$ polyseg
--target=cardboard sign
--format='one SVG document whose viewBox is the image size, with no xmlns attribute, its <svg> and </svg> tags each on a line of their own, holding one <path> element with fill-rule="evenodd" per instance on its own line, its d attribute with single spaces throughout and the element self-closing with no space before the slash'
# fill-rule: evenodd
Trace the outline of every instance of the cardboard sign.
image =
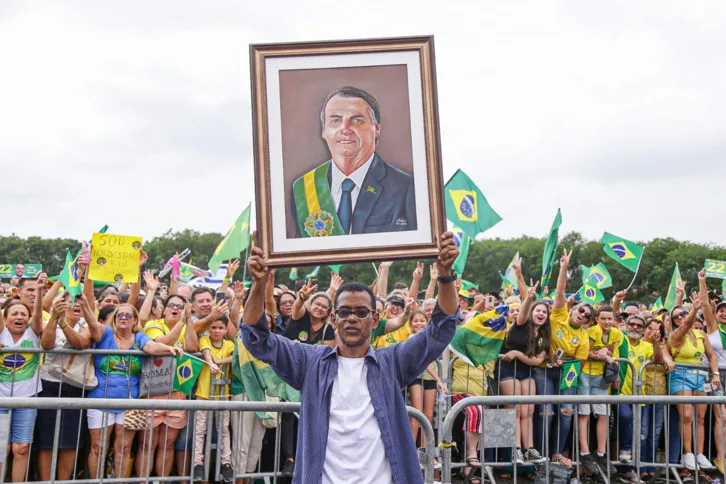
<svg viewBox="0 0 726 484">
<path fill-rule="evenodd" d="M 92 238 L 91 257 L 89 268 L 89 276 L 91 280 L 121 283 L 135 283 L 139 281 L 139 267 L 142 242 L 141 237 L 103 233 L 94 233 Z"/>
<path fill-rule="evenodd" d="M 717 260 L 706 259 L 704 265 L 705 270 L 705 274 L 707 278 L 713 278 L 726 279 L 726 262 Z"/>
<path fill-rule="evenodd" d="M 0 264 L 0 278 L 8 279 L 24 277 L 27 278 L 33 278 L 42 271 L 42 264 Z"/>
</svg>

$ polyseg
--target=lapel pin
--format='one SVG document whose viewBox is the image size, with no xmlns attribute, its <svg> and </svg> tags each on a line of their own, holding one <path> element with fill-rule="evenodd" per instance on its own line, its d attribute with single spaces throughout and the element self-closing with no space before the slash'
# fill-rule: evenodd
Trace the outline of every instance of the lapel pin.
<svg viewBox="0 0 726 484">
<path fill-rule="evenodd" d="M 367 185 L 367 192 L 369 192 L 373 194 L 376 194 L 376 192 L 375 188 L 369 185 L 368 187 Z"/>
</svg>

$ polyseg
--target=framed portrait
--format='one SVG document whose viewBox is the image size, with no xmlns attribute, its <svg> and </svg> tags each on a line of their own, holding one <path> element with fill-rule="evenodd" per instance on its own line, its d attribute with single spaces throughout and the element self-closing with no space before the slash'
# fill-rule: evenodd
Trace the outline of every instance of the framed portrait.
<svg viewBox="0 0 726 484">
<path fill-rule="evenodd" d="M 433 36 L 421 37 L 278 44 L 259 44 L 250 46 L 258 243 L 267 254 L 270 266 L 285 266 L 434 257 L 438 254 L 437 238 L 446 228 L 441 164 Z"/>
</svg>

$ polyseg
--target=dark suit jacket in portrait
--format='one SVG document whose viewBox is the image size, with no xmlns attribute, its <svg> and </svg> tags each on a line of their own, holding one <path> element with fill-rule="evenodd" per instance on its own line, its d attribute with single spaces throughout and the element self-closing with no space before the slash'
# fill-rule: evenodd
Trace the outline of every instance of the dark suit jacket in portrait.
<svg viewBox="0 0 726 484">
<path fill-rule="evenodd" d="M 370 167 L 360 188 L 354 210 L 351 226 L 351 234 L 380 233 L 416 230 L 417 226 L 413 177 L 405 172 L 383 161 L 378 154 L 374 154 Z M 339 235 L 345 235 L 340 224 L 331 190 L 331 159 L 296 180 L 293 184 L 292 191 L 293 202 L 292 215 L 296 228 L 296 237 L 309 237 Z"/>
</svg>

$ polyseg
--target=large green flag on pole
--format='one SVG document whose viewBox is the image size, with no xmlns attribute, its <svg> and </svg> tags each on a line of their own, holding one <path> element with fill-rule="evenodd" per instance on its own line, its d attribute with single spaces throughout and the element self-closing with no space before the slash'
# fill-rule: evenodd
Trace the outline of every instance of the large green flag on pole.
<svg viewBox="0 0 726 484">
<path fill-rule="evenodd" d="M 542 263 L 542 274 L 540 284 L 540 291 L 544 291 L 544 288 L 548 286 L 550 281 L 552 269 L 557 257 L 558 239 L 558 234 L 559 228 L 562 222 L 561 210 L 559 208 L 557 214 L 552 224 L 544 249 Z"/>
<path fill-rule="evenodd" d="M 250 227 L 251 203 L 240 215 L 216 249 L 209 262 L 209 269 L 215 274 L 223 261 L 227 260 L 240 258 L 240 254 L 248 248 L 250 243 L 250 235 L 249 231 Z"/>
<path fill-rule="evenodd" d="M 454 236 L 454 241 L 459 249 L 459 255 L 451 268 L 459 275 L 463 275 L 468 256 L 471 239 L 461 228 L 455 227 L 451 229 Z"/>
<path fill-rule="evenodd" d="M 481 191 L 463 171 L 457 170 L 445 185 L 445 200 L 446 216 L 455 226 L 460 228 L 472 238 L 492 227 L 503 219 L 492 209 Z"/>
<path fill-rule="evenodd" d="M 682 284 L 682 280 L 677 261 L 675 267 L 668 290 L 664 304 L 664 307 L 670 312 L 676 304 L 676 290 L 679 285 Z"/>
</svg>

